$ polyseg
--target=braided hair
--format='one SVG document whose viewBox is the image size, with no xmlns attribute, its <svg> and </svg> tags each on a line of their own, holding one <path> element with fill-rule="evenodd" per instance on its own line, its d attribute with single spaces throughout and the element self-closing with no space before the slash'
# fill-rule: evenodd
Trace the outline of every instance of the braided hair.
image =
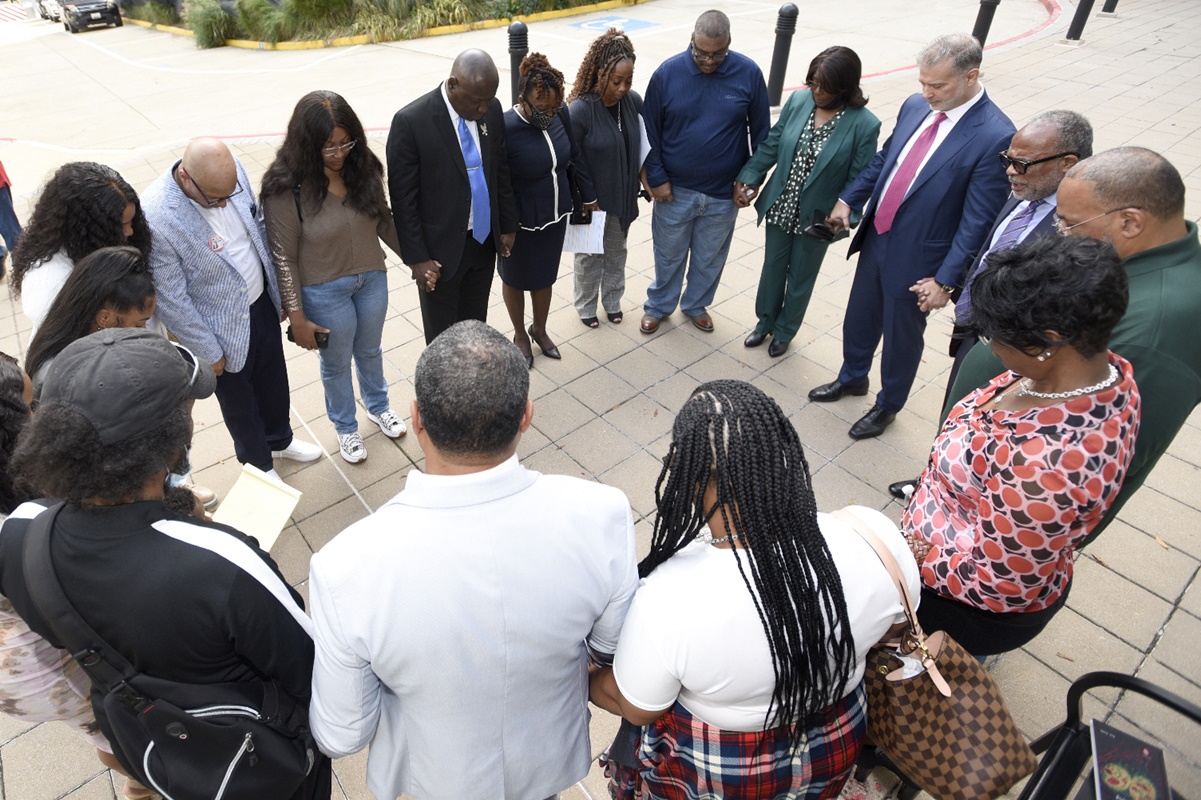
<svg viewBox="0 0 1201 800">
<path fill-rule="evenodd" d="M 14 357 L 0 352 L 0 513 L 7 515 L 29 496 L 29 492 L 17 487 L 18 482 L 10 472 L 9 462 L 18 437 L 30 418 L 30 409 L 23 396 L 26 377 Z"/>
<path fill-rule="evenodd" d="M 594 40 L 590 46 L 580 66 L 568 101 L 585 94 L 592 93 L 601 94 L 614 67 L 623 60 L 635 61 L 635 55 L 632 43 L 622 30 L 611 27 L 607 32 Z"/>
<path fill-rule="evenodd" d="M 519 97 L 528 97 L 539 89 L 562 100 L 564 85 L 564 77 L 562 73 L 550 65 L 548 59 L 541 53 L 534 52 L 527 55 L 522 61 L 519 68 Z"/>
<path fill-rule="evenodd" d="M 753 599 L 769 645 L 776 681 L 764 728 L 804 724 L 836 700 L 855 668 L 855 652 L 841 579 L 819 526 L 809 470 L 796 430 L 773 399 L 746 382 L 721 379 L 698 386 L 675 419 L 671 446 L 655 488 L 657 514 L 649 554 L 638 565 L 643 578 L 691 542 L 717 512 L 736 542 L 732 550 L 741 575 Z M 703 498 L 712 481 L 716 485 L 717 505 L 705 509 Z"/>
</svg>

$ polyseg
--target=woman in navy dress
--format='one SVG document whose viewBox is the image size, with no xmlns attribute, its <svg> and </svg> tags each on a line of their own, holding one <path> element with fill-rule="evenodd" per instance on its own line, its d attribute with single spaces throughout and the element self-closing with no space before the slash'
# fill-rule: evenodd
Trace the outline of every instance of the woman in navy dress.
<svg viewBox="0 0 1201 800">
<path fill-rule="evenodd" d="M 503 298 L 514 328 L 514 342 L 533 368 L 532 339 L 549 358 L 560 359 L 560 353 L 547 334 L 546 325 L 552 294 L 552 287 L 558 272 L 568 217 L 573 207 L 567 168 L 568 161 L 574 164 L 586 207 L 596 209 L 594 193 L 581 152 L 572 138 L 568 111 L 563 102 L 563 75 L 540 53 L 530 53 L 520 64 L 519 103 L 505 113 L 506 137 L 512 186 L 518 202 L 520 227 L 510 256 L 498 258 Z M 525 327 L 525 294 L 530 292 L 533 322 Z"/>
</svg>

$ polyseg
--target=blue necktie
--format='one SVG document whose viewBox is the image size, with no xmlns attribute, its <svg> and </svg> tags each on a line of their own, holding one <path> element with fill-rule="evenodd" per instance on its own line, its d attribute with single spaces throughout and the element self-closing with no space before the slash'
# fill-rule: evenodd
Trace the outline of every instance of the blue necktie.
<svg viewBox="0 0 1201 800">
<path fill-rule="evenodd" d="M 489 235 L 491 228 L 489 195 L 481 157 L 464 119 L 459 116 L 458 129 L 459 137 L 469 180 L 472 197 L 473 238 L 482 245 Z"/>
<path fill-rule="evenodd" d="M 1037 209 L 1045 203 L 1045 199 L 1037 199 L 1029 202 L 1028 206 L 1011 219 L 993 246 L 988 251 L 975 272 L 969 275 L 955 311 L 956 321 L 962 325 L 966 324 L 971 308 L 970 292 L 972 283 L 980 271 L 985 268 L 988 254 L 1010 249 L 1016 246 L 1032 219 Z"/>
</svg>

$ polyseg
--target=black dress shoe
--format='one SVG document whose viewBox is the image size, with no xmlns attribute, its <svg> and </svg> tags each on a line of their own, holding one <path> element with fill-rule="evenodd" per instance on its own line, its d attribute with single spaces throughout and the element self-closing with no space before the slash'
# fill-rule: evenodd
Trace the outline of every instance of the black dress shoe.
<svg viewBox="0 0 1201 800">
<path fill-rule="evenodd" d="M 553 345 L 547 349 L 538 339 L 535 334 L 532 324 L 528 329 L 529 336 L 533 341 L 537 342 L 544 355 L 552 359 L 558 360 L 562 358 L 557 346 Z M 545 333 L 542 335 L 545 337 Z"/>
<path fill-rule="evenodd" d="M 861 384 L 850 386 L 844 385 L 836 380 L 815 388 L 808 393 L 808 398 L 815 402 L 833 402 L 839 400 L 845 395 L 862 396 L 868 394 L 869 382 L 866 378 Z"/>
<path fill-rule="evenodd" d="M 775 358 L 784 354 L 788 349 L 790 343 L 773 338 L 773 339 L 768 348 L 768 353 L 770 357 Z"/>
<path fill-rule="evenodd" d="M 910 479 L 891 483 L 888 487 L 889 494 L 895 498 L 902 500 L 907 500 L 915 490 L 919 479 Z"/>
<path fill-rule="evenodd" d="M 874 404 L 866 414 L 851 427 L 848 434 L 853 438 L 859 440 L 876 437 L 883 433 L 887 426 L 895 420 L 897 414 L 886 412 L 878 404 Z"/>
<path fill-rule="evenodd" d="M 766 340 L 766 334 L 754 330 L 744 339 L 744 346 L 748 348 L 752 348 L 760 346 Z"/>
</svg>

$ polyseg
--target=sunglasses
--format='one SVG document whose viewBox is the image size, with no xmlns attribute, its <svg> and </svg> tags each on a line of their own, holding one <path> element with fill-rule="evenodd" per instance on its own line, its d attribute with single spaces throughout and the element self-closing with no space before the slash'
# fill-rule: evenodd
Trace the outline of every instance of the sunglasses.
<svg viewBox="0 0 1201 800">
<path fill-rule="evenodd" d="M 1003 151 L 997 154 L 1004 169 L 1008 169 L 1012 166 L 1016 174 L 1020 175 L 1024 175 L 1031 166 L 1059 159 L 1070 155 L 1078 157 L 1078 153 L 1069 151 L 1038 159 L 1030 160 L 1016 159 L 1007 155 L 1007 151 Z"/>
</svg>

